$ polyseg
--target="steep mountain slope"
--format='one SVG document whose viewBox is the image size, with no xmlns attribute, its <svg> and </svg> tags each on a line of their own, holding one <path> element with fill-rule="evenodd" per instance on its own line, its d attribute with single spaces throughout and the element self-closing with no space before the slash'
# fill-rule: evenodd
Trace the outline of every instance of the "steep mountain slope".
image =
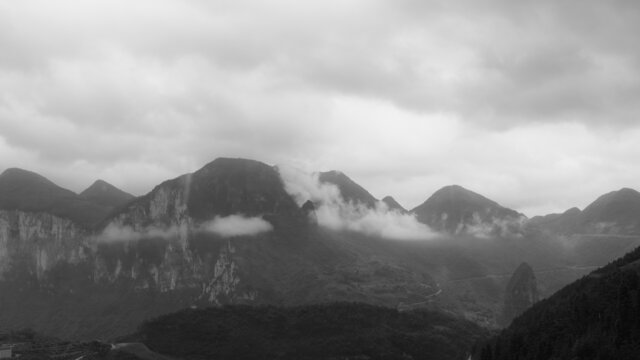
<svg viewBox="0 0 640 360">
<path fill-rule="evenodd" d="M 515 271 L 506 287 L 502 321 L 503 325 L 508 325 L 514 318 L 518 316 L 537 302 L 539 298 L 536 278 L 533 270 L 530 265 L 526 263 L 522 263 Z"/>
<path fill-rule="evenodd" d="M 409 212 L 392 197 L 391 196 L 387 196 L 382 199 L 383 200 L 381 201 L 385 203 L 389 210 L 392 210 L 397 211 L 403 214 L 407 213 Z"/>
<path fill-rule="evenodd" d="M 580 222 L 581 231 L 585 233 L 594 233 L 617 234 L 627 235 L 630 234 L 640 234 L 640 193 L 635 190 L 626 188 L 606 194 L 600 197 L 582 211 Z"/>
<path fill-rule="evenodd" d="M 509 230 L 510 223 L 519 223 L 523 215 L 513 210 L 505 208 L 483 196 L 456 185 L 451 185 L 438 190 L 422 204 L 410 211 L 416 215 L 418 220 L 440 231 L 445 231 L 452 234 L 477 233 L 488 235 L 499 235 Z"/>
<path fill-rule="evenodd" d="M 60 187 L 42 176 L 32 172 L 16 168 L 9 168 L 0 175 L 0 209 L 7 210 L 15 210 L 31 212 L 45 212 L 57 216 L 69 219 L 85 227 L 93 226 L 104 218 L 111 208 L 97 204 L 82 197 L 69 190 Z"/>
<path fill-rule="evenodd" d="M 319 178 L 320 182 L 333 184 L 337 186 L 341 193 L 345 201 L 355 203 L 360 203 L 368 207 L 374 208 L 378 200 L 365 189 L 340 171 L 330 171 L 326 172 L 319 173 Z"/>
<path fill-rule="evenodd" d="M 102 180 L 96 180 L 92 185 L 79 194 L 81 196 L 99 205 L 112 208 L 116 208 L 125 204 L 135 198 L 134 196 L 121 190 L 114 186 Z"/>
<path fill-rule="evenodd" d="M 579 280 L 566 287 L 548 299 L 541 301 L 515 320 L 506 330 L 486 344 L 476 355 L 475 359 L 487 360 L 504 359 L 636 359 L 640 350 L 640 266 L 640 247 L 625 256 Z"/>
<path fill-rule="evenodd" d="M 332 303 L 289 308 L 232 306 L 196 310 L 187 310 L 148 321 L 141 327 L 137 337 L 155 351 L 184 359 L 386 359 L 466 359 L 474 342 L 486 338 L 487 331 L 470 322 L 429 311 L 398 312 L 392 309 L 352 303 Z"/>
</svg>

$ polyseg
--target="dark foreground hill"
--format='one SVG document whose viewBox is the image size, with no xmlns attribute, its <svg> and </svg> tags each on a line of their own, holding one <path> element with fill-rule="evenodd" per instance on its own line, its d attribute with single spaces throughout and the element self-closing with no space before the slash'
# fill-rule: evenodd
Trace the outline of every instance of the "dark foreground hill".
<svg viewBox="0 0 640 360">
<path fill-rule="evenodd" d="M 474 341 L 485 338 L 487 332 L 471 322 L 451 317 L 438 312 L 424 311 L 400 312 L 387 308 L 355 303 L 335 303 L 287 308 L 268 306 L 257 307 L 243 306 L 228 306 L 198 310 L 187 310 L 164 316 L 145 323 L 134 337 L 142 341 L 154 351 L 187 360 L 194 359 L 348 359 L 466 359 Z"/>
<path fill-rule="evenodd" d="M 620 259 L 569 285 L 548 299 L 541 301 L 514 321 L 509 327 L 483 347 L 474 358 L 483 360 L 576 359 L 637 359 L 640 352 L 640 247 Z"/>
</svg>

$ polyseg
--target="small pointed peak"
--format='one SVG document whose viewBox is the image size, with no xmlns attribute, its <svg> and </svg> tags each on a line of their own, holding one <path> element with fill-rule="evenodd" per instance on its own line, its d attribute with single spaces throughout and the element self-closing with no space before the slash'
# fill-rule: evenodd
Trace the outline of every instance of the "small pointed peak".
<svg viewBox="0 0 640 360">
<path fill-rule="evenodd" d="M 401 212 L 406 212 L 408 211 L 391 196 L 387 196 L 382 199 L 382 200 L 387 206 L 390 210 L 398 210 Z"/>
<path fill-rule="evenodd" d="M 94 181 L 92 185 L 80 193 L 80 196 L 96 204 L 109 207 L 117 207 L 122 205 L 135 198 L 133 195 L 123 191 L 107 182 L 99 178 L 98 180 Z"/>
</svg>

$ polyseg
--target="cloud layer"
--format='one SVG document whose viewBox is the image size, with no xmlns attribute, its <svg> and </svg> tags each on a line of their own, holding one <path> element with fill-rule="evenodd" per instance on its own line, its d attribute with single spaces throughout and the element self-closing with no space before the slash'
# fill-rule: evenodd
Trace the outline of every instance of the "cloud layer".
<svg viewBox="0 0 640 360">
<path fill-rule="evenodd" d="M 145 0 L 133 2 L 121 0 L 25 0 L 17 2 L 0 1 L 0 168 L 15 166 L 32 169 L 77 192 L 101 177 L 132 193 L 144 194 L 160 181 L 193 171 L 217 156 L 248 157 L 271 163 L 299 163 L 317 170 L 341 169 L 379 197 L 391 194 L 410 207 L 418 204 L 439 187 L 455 183 L 471 187 L 502 204 L 531 215 L 585 205 L 602 193 L 625 186 L 639 188 L 640 171 L 631 165 L 640 162 L 640 131 L 635 118 L 640 111 L 640 46 L 634 35 L 640 32 L 640 5 L 632 1 L 569 0 L 565 1 L 445 0 L 331 0 L 311 4 L 287 0 L 263 1 Z"/>
<path fill-rule="evenodd" d="M 247 217 L 240 215 L 231 215 L 226 217 L 216 217 L 212 220 L 202 225 L 199 229 L 224 237 L 247 236 L 251 236 L 267 232 L 273 230 L 273 226 L 268 222 L 259 217 Z"/>
<path fill-rule="evenodd" d="M 316 208 L 314 216 L 319 225 L 335 230 L 347 230 L 390 239 L 403 240 L 430 240 L 441 236 L 425 225 L 417 221 L 415 216 L 391 210 L 382 202 L 378 202 L 373 209 L 359 203 L 345 202 L 337 186 L 320 182 L 317 173 L 308 173 L 303 170 L 288 166 L 280 166 L 279 170 L 287 191 L 295 198 L 300 206 L 307 201 L 312 201 Z"/>
</svg>

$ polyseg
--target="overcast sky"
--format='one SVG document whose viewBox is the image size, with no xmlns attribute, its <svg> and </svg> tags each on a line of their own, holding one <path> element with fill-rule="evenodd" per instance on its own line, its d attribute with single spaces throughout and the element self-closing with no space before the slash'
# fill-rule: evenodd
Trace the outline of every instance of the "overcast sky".
<svg viewBox="0 0 640 360">
<path fill-rule="evenodd" d="M 136 195 L 144 194 L 160 181 L 193 171 L 220 156 L 253 158 L 271 164 L 289 164 L 312 170 L 340 169 L 379 198 L 391 194 L 407 208 L 415 207 L 441 186 L 457 183 L 530 216 L 587 205 L 601 194 L 624 187 L 640 188 L 640 27 L 640 2 L 633 0 L 439 1 L 431 0 L 215 1 L 205 0 L 0 0 L 0 171 L 12 166 L 36 171 L 64 187 L 80 192 L 98 177 Z"/>
</svg>

